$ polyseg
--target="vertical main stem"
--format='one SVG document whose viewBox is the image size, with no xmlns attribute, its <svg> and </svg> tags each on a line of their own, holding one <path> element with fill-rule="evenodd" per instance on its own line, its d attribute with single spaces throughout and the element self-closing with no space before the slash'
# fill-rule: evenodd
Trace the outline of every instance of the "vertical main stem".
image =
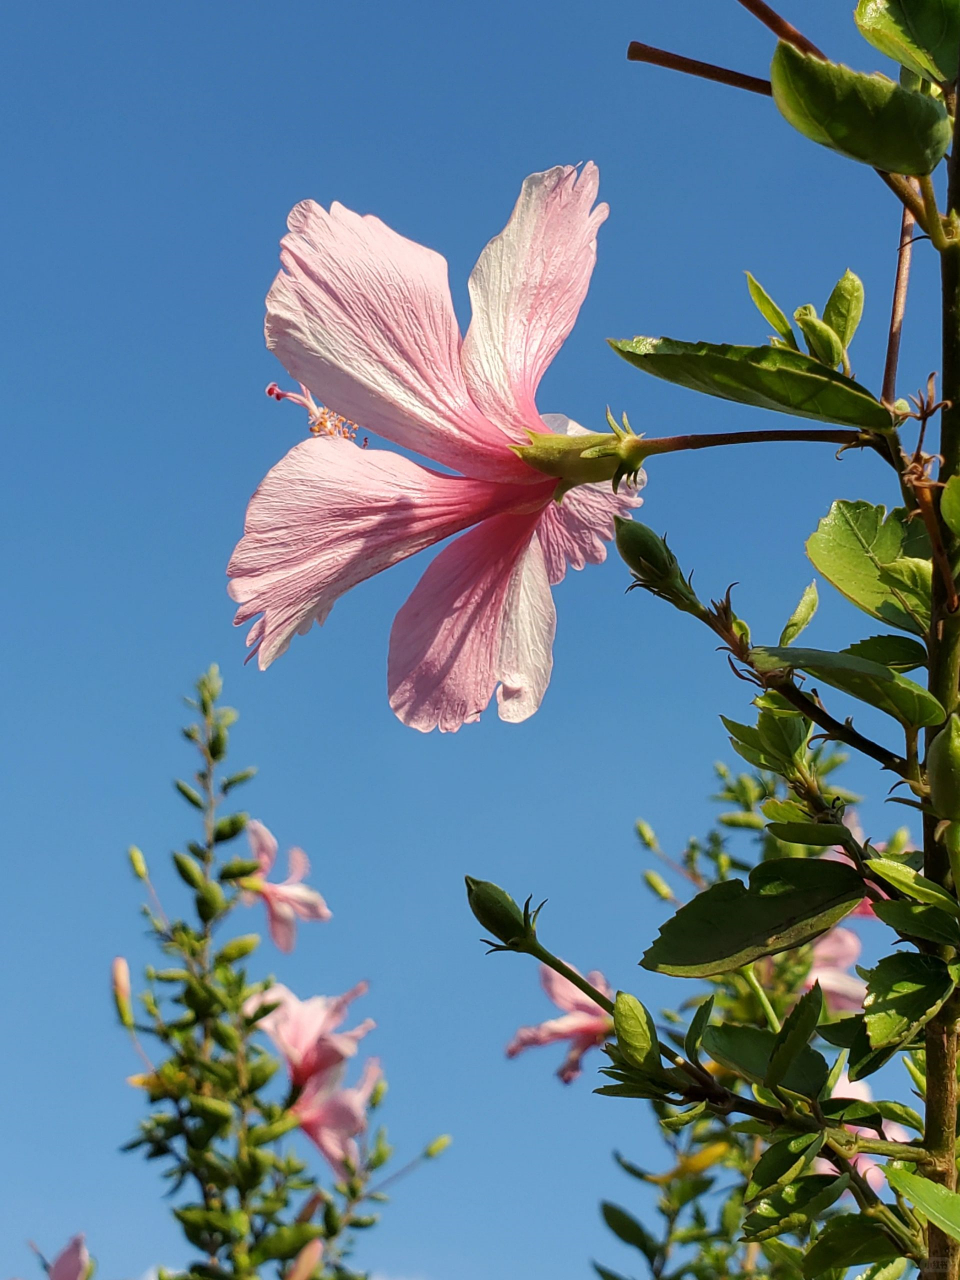
<svg viewBox="0 0 960 1280">
<path fill-rule="evenodd" d="M 960 1010 L 954 996 L 925 1028 L 927 1089 L 924 1145 L 932 1158 L 922 1166 L 924 1175 L 951 1190 L 956 1190 L 957 1053 L 958 1049 L 957 1022 Z M 942 459 L 941 482 L 960 474 L 960 246 L 952 243 L 940 253 L 942 282 L 942 394 L 951 404 L 942 411 L 940 448 Z M 957 709 L 960 698 L 960 614 L 948 612 L 946 586 L 939 574 L 934 574 L 930 642 L 930 688 L 949 713 Z M 929 1257 L 921 1273 L 923 1280 L 957 1280 L 960 1275 L 960 1245 L 930 1222 L 928 1239 Z M 950 870 L 946 849 L 936 838 L 936 820 L 926 816 L 924 823 L 924 874 L 939 884 L 947 884 Z M 949 208 L 957 207 L 960 159 L 955 147 L 949 182 Z M 940 519 L 941 531 L 949 560 L 954 564 L 958 541 Z M 927 746 L 936 732 L 935 728 L 927 730 Z"/>
</svg>

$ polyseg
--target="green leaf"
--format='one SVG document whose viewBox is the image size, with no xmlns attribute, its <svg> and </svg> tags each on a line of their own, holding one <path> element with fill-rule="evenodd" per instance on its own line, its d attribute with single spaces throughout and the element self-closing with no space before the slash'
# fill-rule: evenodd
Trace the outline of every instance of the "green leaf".
<svg viewBox="0 0 960 1280">
<path fill-rule="evenodd" d="M 928 1220 L 953 1239 L 960 1240 L 960 1194 L 901 1168 L 887 1166 L 884 1170 L 888 1183 L 914 1205 Z"/>
<path fill-rule="evenodd" d="M 960 476 L 952 476 L 947 482 L 941 493 L 940 511 L 945 522 L 955 536 L 960 538 Z"/>
<path fill-rule="evenodd" d="M 775 103 L 788 122 L 806 137 L 841 154 L 887 172 L 918 176 L 932 173 L 950 148 L 951 124 L 944 105 L 928 96 L 909 90 L 880 74 L 868 75 L 804 52 L 781 40 L 772 60 L 771 79 Z"/>
<path fill-rule="evenodd" d="M 884 1264 L 876 1264 L 856 1278 L 856 1280 L 899 1280 L 909 1264 L 907 1258 L 898 1258 L 892 1262 Z"/>
<path fill-rule="evenodd" d="M 661 379 L 710 395 L 748 405 L 827 422 L 882 431 L 890 429 L 894 423 L 888 410 L 862 386 L 805 354 L 784 348 L 739 346 L 684 342 L 639 336 L 629 340 L 612 341 L 610 346 L 629 362 Z"/>
<path fill-rule="evenodd" d="M 810 354 L 826 366 L 833 369 L 842 362 L 844 351 L 843 345 L 838 335 L 822 320 L 817 317 L 815 309 L 808 304 L 797 309 L 793 315 L 804 336 Z"/>
<path fill-rule="evenodd" d="M 900 1256 L 900 1249 L 872 1219 L 856 1214 L 842 1214 L 828 1220 L 803 1260 L 803 1274 L 806 1280 L 812 1280 L 830 1268 L 845 1268 L 855 1264 L 892 1261 Z"/>
<path fill-rule="evenodd" d="M 788 763 L 802 755 L 807 742 L 809 722 L 799 713 L 792 711 L 786 714 L 776 713 L 763 709 L 758 717 L 757 730 L 762 750 L 782 761 Z"/>
<path fill-rule="evenodd" d="M 864 1017 L 858 1017 L 850 1020 L 857 1022 L 857 1030 L 850 1049 L 847 1071 L 849 1080 L 855 1082 L 865 1078 L 878 1070 L 892 1058 L 898 1049 L 896 1045 L 875 1049 L 871 1046 Z"/>
<path fill-rule="evenodd" d="M 807 1046 L 817 1027 L 823 1008 L 823 996 L 818 981 L 809 992 L 805 993 L 787 1016 L 776 1036 L 766 1074 L 763 1082 L 765 1087 L 772 1089 L 781 1084 L 798 1053 Z"/>
<path fill-rule="evenodd" d="M 594 1261 L 592 1263 L 594 1270 L 601 1280 L 627 1280 L 621 1274 L 617 1273 Z"/>
<path fill-rule="evenodd" d="M 800 1178 L 762 1197 L 744 1221 L 744 1235 L 749 1239 L 760 1241 L 796 1231 L 808 1221 L 817 1217 L 843 1194 L 850 1182 L 849 1173 L 840 1176 L 825 1174 Z"/>
<path fill-rule="evenodd" d="M 818 605 L 818 594 L 815 580 L 806 587 L 797 606 L 783 630 L 778 643 L 782 647 L 789 646 L 797 638 L 810 622 L 815 615 Z"/>
<path fill-rule="evenodd" d="M 650 1075 L 657 1075 L 661 1069 L 658 1037 L 653 1019 L 645 1007 L 633 996 L 624 992 L 617 992 L 614 1011 L 614 1027 L 620 1052 L 630 1065 Z"/>
<path fill-rule="evenodd" d="M 945 962 L 936 956 L 905 952 L 885 957 L 868 974 L 868 991 L 864 1004 L 867 1033 L 872 1047 L 878 1049 L 909 1042 L 921 1027 L 937 1013 L 956 985 Z"/>
<path fill-rule="evenodd" d="M 703 1048 L 716 1062 L 755 1084 L 762 1084 L 768 1072 L 775 1043 L 774 1033 L 765 1029 L 727 1024 L 708 1026 L 703 1037 Z M 807 1097 L 817 1097 L 827 1077 L 828 1067 L 823 1055 L 804 1045 L 789 1065 L 781 1083 L 783 1088 Z"/>
<path fill-rule="evenodd" d="M 960 949 L 960 924 L 955 916 L 950 915 L 935 906 L 901 901 L 887 901 L 873 903 L 874 914 L 904 937 L 919 938 L 941 945 L 948 945 Z"/>
<path fill-rule="evenodd" d="M 677 976 L 702 977 L 731 972 L 761 957 L 798 947 L 825 932 L 856 907 L 863 895 L 863 882 L 855 870 L 841 863 L 799 858 L 768 860 L 751 870 L 748 887 L 736 878 L 718 883 L 691 900 L 661 927 L 659 935 L 640 961 L 645 969 Z"/>
<path fill-rule="evenodd" d="M 286 1261 L 295 1257 L 310 1241 L 320 1238 L 324 1235 L 324 1228 L 318 1225 L 307 1223 L 297 1223 L 276 1228 L 260 1238 L 250 1253 L 250 1264 L 255 1267 L 272 1260 Z"/>
<path fill-rule="evenodd" d="M 228 841 L 234 838 L 244 830 L 247 824 L 249 815 L 245 813 L 236 813 L 224 817 L 218 820 L 214 829 L 214 841 L 220 843 Z"/>
<path fill-rule="evenodd" d="M 927 662 L 927 651 L 923 645 L 905 636 L 880 635 L 871 637 L 847 647 L 841 652 L 877 663 L 893 671 L 904 673 L 925 666 Z"/>
<path fill-rule="evenodd" d="M 923 1118 L 912 1108 L 900 1102 L 885 1100 L 880 1100 L 875 1104 L 884 1120 L 894 1121 L 914 1130 L 917 1134 L 922 1135 L 925 1127 Z"/>
<path fill-rule="evenodd" d="M 204 801 L 195 789 L 182 780 L 177 779 L 174 784 L 176 789 L 182 797 L 188 801 L 191 805 L 199 810 L 204 810 Z"/>
<path fill-rule="evenodd" d="M 905 864 L 889 859 L 878 858 L 867 861 L 866 866 L 873 872 L 902 892 L 918 901 L 937 906 L 960 920 L 960 903 L 939 886 Z"/>
<path fill-rule="evenodd" d="M 856 274 L 847 269 L 832 291 L 824 309 L 823 320 L 837 335 L 844 349 L 849 347 L 859 325 L 862 316 L 864 303 L 864 291 L 862 282 Z"/>
<path fill-rule="evenodd" d="M 813 676 L 819 680 L 883 711 L 908 727 L 932 726 L 943 722 L 947 714 L 938 700 L 927 690 L 911 680 L 876 663 L 847 654 L 810 649 L 757 647 L 750 652 L 751 661 L 762 672 L 771 672 L 780 668 L 799 669 Z"/>
<path fill-rule="evenodd" d="M 684 1051 L 689 1061 L 699 1065 L 699 1058 L 698 1054 L 704 1031 L 708 1025 L 714 1007 L 715 997 L 711 996 L 698 1006 L 692 1018 L 684 1039 Z"/>
<path fill-rule="evenodd" d="M 771 1144 L 763 1153 L 752 1172 L 744 1194 L 745 1201 L 749 1203 L 765 1192 L 770 1192 L 795 1180 L 817 1155 L 824 1142 L 824 1134 L 810 1133 L 796 1134 Z"/>
<path fill-rule="evenodd" d="M 822 575 L 856 606 L 876 618 L 900 629 L 919 635 L 925 634 L 930 624 L 930 589 L 921 578 L 915 565 L 904 565 L 903 560 L 929 558 L 929 548 L 924 531 L 918 525 L 908 526 L 904 509 L 896 509 L 887 515 L 885 508 L 860 501 L 841 501 L 835 502 L 805 546 L 809 558 Z"/>
<path fill-rule="evenodd" d="M 778 839 L 787 843 L 809 845 L 819 847 L 832 847 L 846 844 L 851 834 L 848 828 L 838 824 L 808 822 L 804 823 L 787 822 L 789 823 L 770 823 L 767 827 L 768 832 Z"/>
<path fill-rule="evenodd" d="M 861 34 L 877 49 L 921 78 L 936 81 L 950 81 L 957 77 L 960 43 L 960 8 L 955 0 L 860 0 L 854 15 Z"/>
<path fill-rule="evenodd" d="M 651 1261 L 659 1254 L 659 1245 L 646 1228 L 624 1209 L 610 1202 L 602 1202 L 601 1207 L 602 1215 L 607 1226 L 621 1241 L 638 1249 Z"/>
<path fill-rule="evenodd" d="M 187 854 L 176 852 L 172 856 L 177 871 L 181 878 L 187 885 L 196 890 L 202 889 L 206 883 L 204 872 L 197 862 Z"/>
<path fill-rule="evenodd" d="M 796 351 L 797 343 L 787 316 L 766 292 L 749 271 L 746 274 L 750 296 L 760 313 L 767 322 L 787 345 Z"/>
<path fill-rule="evenodd" d="M 721 720 L 730 735 L 731 744 L 736 752 L 749 763 L 760 769 L 781 772 L 783 767 L 787 763 L 784 759 L 765 749 L 761 740 L 757 727 L 743 725 L 722 716 Z"/>
</svg>

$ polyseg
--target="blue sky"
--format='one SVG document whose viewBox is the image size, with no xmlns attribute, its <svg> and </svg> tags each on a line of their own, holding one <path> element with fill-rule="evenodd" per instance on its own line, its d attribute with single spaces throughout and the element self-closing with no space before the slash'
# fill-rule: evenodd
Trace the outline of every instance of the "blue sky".
<svg viewBox="0 0 960 1280">
<path fill-rule="evenodd" d="M 721 341 L 763 341 L 741 274 L 749 268 L 786 307 L 823 300 L 848 265 L 865 279 L 868 311 L 853 350 L 858 376 L 879 387 L 899 212 L 871 173 L 801 141 L 764 99 L 624 62 L 633 37 L 763 75 L 773 41 L 734 1 L 688 0 L 671 5 L 488 0 L 482 5 L 305 2 L 79 6 L 40 0 L 8 8 L 2 20 L 5 196 L 0 212 L 5 431 L 5 871 L 2 949 L 8 1050 L 0 1058 L 8 1180 L 0 1213 L 0 1275 L 31 1274 L 28 1236 L 50 1251 L 84 1228 L 105 1280 L 120 1280 L 185 1258 L 153 1167 L 117 1152 L 140 1116 L 141 1100 L 123 1081 L 137 1066 L 113 1022 L 106 973 L 115 952 L 148 961 L 123 849 L 138 841 L 172 895 L 165 854 L 189 835 L 189 815 L 168 782 L 189 767 L 177 698 L 211 659 L 222 663 L 228 700 L 241 707 L 234 761 L 262 769 L 244 801 L 287 845 L 304 845 L 335 920 L 306 930 L 291 960 L 264 949 L 265 961 L 300 994 L 340 992 L 364 976 L 391 1089 L 386 1118 L 401 1154 L 445 1130 L 456 1136 L 450 1152 L 407 1184 L 357 1260 L 389 1277 L 477 1280 L 493 1273 L 566 1280 L 587 1276 L 589 1256 L 631 1266 L 598 1221 L 597 1199 L 636 1194 L 609 1159 L 613 1146 L 650 1165 L 660 1158 L 642 1108 L 592 1096 L 589 1077 L 564 1090 L 548 1049 L 507 1064 L 501 1049 L 517 1025 L 550 1016 L 529 963 L 484 953 L 461 891 L 465 871 L 549 900 L 542 935 L 564 956 L 659 1004 L 685 993 L 635 969 L 662 913 L 644 892 L 632 821 L 642 813 L 672 848 L 706 824 L 712 760 L 730 754 L 717 713 L 746 717 L 749 692 L 692 622 L 627 586 L 619 561 L 569 577 L 559 590 L 554 680 L 538 716 L 515 728 L 490 715 L 455 736 L 419 736 L 394 720 L 385 698 L 389 622 L 423 569 L 423 556 L 361 587 L 265 675 L 246 667 L 223 571 L 255 483 L 304 432 L 301 413 L 262 394 L 282 371 L 262 345 L 262 309 L 287 211 L 301 197 L 342 201 L 445 253 L 464 322 L 467 276 L 484 242 L 502 227 L 526 173 L 594 158 L 613 214 L 601 231 L 598 269 L 578 326 L 543 383 L 539 406 L 599 427 L 607 401 L 650 435 L 756 427 L 761 415 L 650 381 L 612 356 L 602 339 L 636 332 Z M 705 595 L 738 581 L 737 601 L 760 639 L 773 640 L 812 574 L 801 545 L 835 496 L 894 501 L 888 476 L 873 459 L 799 446 L 701 453 L 652 464 L 643 517 L 669 538 Z M 934 265 L 921 245 L 905 342 L 903 392 L 936 368 Z M 789 8 L 820 46 L 869 70 L 877 61 L 856 37 L 846 4 L 812 0 Z M 828 647 L 870 635 L 870 623 L 825 591 L 812 642 Z M 883 836 L 905 811 L 880 809 L 882 780 L 852 769 L 851 782 L 873 788 L 866 826 Z"/>
</svg>

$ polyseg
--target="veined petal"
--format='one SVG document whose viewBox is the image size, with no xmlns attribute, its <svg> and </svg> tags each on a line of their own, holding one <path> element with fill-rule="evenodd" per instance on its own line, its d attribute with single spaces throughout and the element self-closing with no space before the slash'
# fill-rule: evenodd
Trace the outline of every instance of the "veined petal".
<svg viewBox="0 0 960 1280">
<path fill-rule="evenodd" d="M 259 863 L 261 874 L 267 875 L 273 867 L 277 855 L 278 845 L 276 838 L 260 821 L 252 819 L 247 823 L 246 830 L 254 859 Z"/>
<path fill-rule="evenodd" d="M 477 720 L 490 701 L 500 679 L 506 684 L 500 714 L 521 719 L 535 711 L 549 678 L 550 648 L 555 620 L 539 546 L 533 532 L 540 513 L 491 517 L 444 549 L 431 564 L 396 617 L 391 634 L 388 679 L 391 706 L 403 722 L 426 733 L 437 726 L 443 733 Z"/>
<path fill-rule="evenodd" d="M 461 340 L 449 290 L 446 261 L 439 254 L 397 234 L 374 216 L 361 216 L 336 203 L 327 211 L 312 201 L 303 201 L 291 211 L 281 253 L 283 268 L 268 294 L 265 330 L 268 345 L 294 377 L 334 411 L 379 435 L 445 465 L 480 478 L 530 481 L 529 469 L 509 451 L 510 438 L 478 409 L 468 392 L 459 361 Z"/>
<path fill-rule="evenodd" d="M 228 564 L 231 597 L 240 604 L 234 619 L 237 626 L 263 614 L 248 634 L 248 644 L 257 646 L 261 670 L 286 651 L 294 634 L 305 634 L 314 622 L 322 623 L 338 597 L 361 581 L 428 546 L 532 495 L 531 486 L 513 486 L 438 474 L 388 450 L 362 449 L 345 440 L 309 439 L 294 447 L 267 475 L 248 505 L 244 534 Z"/>
<path fill-rule="evenodd" d="M 70 1240 L 68 1244 L 52 1263 L 49 1272 L 49 1280 L 84 1280 L 90 1261 L 83 1234 L 79 1234 Z"/>
<path fill-rule="evenodd" d="M 580 1011 L 596 1017 L 600 1011 L 600 1006 L 586 995 L 570 981 L 546 965 L 540 965 L 540 979 L 543 990 L 548 997 L 559 1009 L 569 1012 Z M 603 975 L 596 970 L 588 974 L 588 981 L 609 998 L 609 987 Z M 579 972 L 574 966 L 570 966 L 575 972 Z"/>
<path fill-rule="evenodd" d="M 571 1012 L 537 1025 L 519 1028 L 506 1050 L 507 1056 L 512 1058 L 528 1048 L 546 1045 L 562 1040 L 590 1039 L 591 1043 L 599 1036 L 609 1031 L 610 1019 L 605 1017 L 599 1009 L 593 1015 L 583 1012 Z"/>
<path fill-rule="evenodd" d="M 534 400 L 541 377 L 573 327 L 595 266 L 597 230 L 610 212 L 605 204 L 594 206 L 600 178 L 596 166 L 590 162 L 581 169 L 560 166 L 527 177 L 507 227 L 483 249 L 469 282 L 473 316 L 461 353 L 465 381 L 474 402 L 486 417 L 502 426 L 518 442 L 527 443 L 525 429 L 543 429 Z"/>
</svg>

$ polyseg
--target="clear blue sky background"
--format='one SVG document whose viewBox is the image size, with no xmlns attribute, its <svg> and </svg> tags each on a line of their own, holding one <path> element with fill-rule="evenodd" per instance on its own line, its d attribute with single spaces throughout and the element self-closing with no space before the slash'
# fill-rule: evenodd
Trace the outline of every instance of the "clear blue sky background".
<svg viewBox="0 0 960 1280">
<path fill-rule="evenodd" d="M 589 1077 L 567 1090 L 551 1077 L 559 1055 L 547 1049 L 507 1064 L 501 1049 L 516 1026 L 551 1014 L 527 961 L 484 954 L 461 892 L 465 871 L 550 900 L 543 934 L 562 954 L 659 1004 L 682 994 L 634 967 L 663 912 L 644 892 L 632 820 L 644 814 L 672 848 L 706 824 L 711 761 L 729 753 L 717 713 L 747 716 L 749 695 L 695 624 L 626 587 L 620 562 L 570 576 L 559 590 L 555 677 L 541 713 L 517 728 L 487 717 L 454 737 L 422 737 L 394 720 L 384 694 L 389 622 L 425 565 L 423 557 L 361 587 L 265 676 L 247 666 L 223 578 L 248 497 L 267 468 L 304 434 L 301 413 L 266 400 L 263 386 L 283 373 L 261 342 L 262 304 L 289 206 L 307 196 L 369 212 L 445 254 L 464 323 L 467 275 L 485 241 L 502 227 L 526 173 L 560 163 L 596 159 L 613 215 L 601 231 L 599 265 L 577 328 L 544 382 L 540 406 L 597 427 L 607 401 L 650 434 L 758 426 L 760 415 L 647 380 L 610 354 L 602 339 L 639 332 L 722 341 L 763 340 L 741 273 L 749 267 L 787 307 L 822 301 L 848 265 L 864 277 L 869 308 L 854 350 L 858 376 L 878 388 L 899 213 L 874 176 L 800 140 L 763 99 L 625 63 L 631 37 L 764 74 L 773 39 L 732 0 L 592 4 L 533 0 L 335 4 L 328 0 L 146 5 L 39 1 L 6 9 L 1 33 L 5 193 L 0 212 L 5 441 L 3 1026 L 5 1187 L 0 1200 L 0 1275 L 31 1274 L 27 1236 L 51 1250 L 83 1228 L 108 1280 L 185 1259 L 153 1166 L 117 1152 L 141 1113 L 142 1098 L 123 1083 L 137 1065 L 113 1023 L 106 972 L 115 952 L 148 961 L 123 849 L 138 840 L 172 895 L 165 855 L 188 835 L 190 817 L 168 781 L 188 766 L 177 697 L 210 660 L 223 664 L 228 698 L 242 709 L 234 760 L 262 767 L 244 802 L 288 844 L 305 846 L 336 919 L 305 930 L 295 956 L 263 955 L 298 993 L 339 992 L 363 976 L 392 1090 L 387 1119 L 401 1153 L 448 1129 L 457 1140 L 445 1159 L 406 1184 L 359 1260 L 390 1277 L 474 1280 L 496 1275 L 578 1280 L 593 1254 L 627 1270 L 631 1261 L 599 1225 L 597 1199 L 636 1195 L 609 1160 L 613 1146 L 650 1165 L 661 1159 L 641 1107 L 593 1097 Z M 834 496 L 894 498 L 879 463 L 823 448 L 793 447 L 669 458 L 652 465 L 643 516 L 670 539 L 706 594 L 739 580 L 737 600 L 761 639 L 773 639 L 811 575 L 801 545 Z M 903 367 L 908 391 L 936 367 L 932 255 L 921 246 Z M 787 9 L 828 51 L 871 69 L 878 61 L 856 39 L 846 2 L 795 0 Z M 870 622 L 828 596 L 811 639 L 825 646 L 870 634 Z M 853 780 L 876 789 L 867 824 L 880 836 L 905 812 L 880 809 L 882 783 L 863 770 Z"/>
</svg>

